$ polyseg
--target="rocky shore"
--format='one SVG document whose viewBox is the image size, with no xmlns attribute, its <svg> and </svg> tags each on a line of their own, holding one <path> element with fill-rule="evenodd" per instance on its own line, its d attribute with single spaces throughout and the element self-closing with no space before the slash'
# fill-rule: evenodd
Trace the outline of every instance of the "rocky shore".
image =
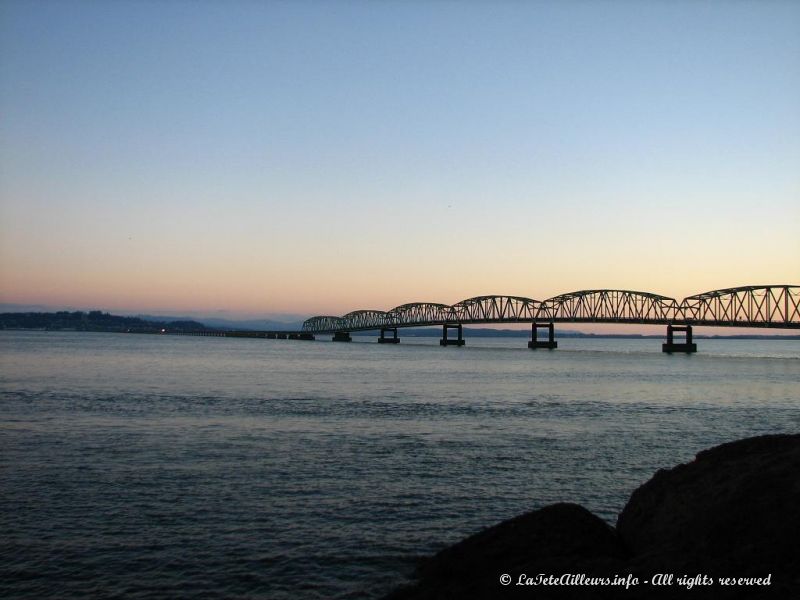
<svg viewBox="0 0 800 600">
<path fill-rule="evenodd" d="M 418 566 L 416 583 L 390 593 L 385 600 L 412 600 L 525 598 L 800 598 L 800 435 L 767 435 L 724 444 L 699 453 L 693 462 L 657 472 L 647 483 L 636 489 L 613 527 L 577 504 L 560 503 L 518 516 L 478 533 L 426 559 Z M 600 585 L 604 579 L 622 585 Z"/>
</svg>

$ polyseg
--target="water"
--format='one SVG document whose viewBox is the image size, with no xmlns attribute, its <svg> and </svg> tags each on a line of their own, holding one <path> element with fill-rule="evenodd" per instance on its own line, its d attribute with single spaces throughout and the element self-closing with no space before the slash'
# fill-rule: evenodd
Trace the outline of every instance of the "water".
<svg viewBox="0 0 800 600">
<path fill-rule="evenodd" d="M 0 597 L 261 598 L 378 598 L 410 575 L 416 559 L 501 520 L 556 501 L 576 501 L 613 523 L 632 490 L 659 468 L 690 460 L 697 451 L 718 443 L 756 434 L 800 431 L 800 341 L 698 341 L 698 355 L 663 355 L 658 340 L 560 339 L 557 351 L 527 350 L 524 339 L 468 339 L 466 348 L 439 348 L 437 338 L 404 338 L 400 345 L 379 345 L 367 337 L 349 344 L 238 339 L 79 333 L 0 332 Z"/>
</svg>

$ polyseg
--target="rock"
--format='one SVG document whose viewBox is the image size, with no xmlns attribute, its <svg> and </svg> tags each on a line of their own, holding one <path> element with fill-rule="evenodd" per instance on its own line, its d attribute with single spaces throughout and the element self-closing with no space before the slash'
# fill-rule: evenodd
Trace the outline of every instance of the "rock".
<svg viewBox="0 0 800 600">
<path fill-rule="evenodd" d="M 699 453 L 693 462 L 661 471 L 634 492 L 618 519 L 617 528 L 620 537 L 637 558 L 636 565 L 670 571 L 709 573 L 722 576 L 763 576 L 773 573 L 773 586 L 788 584 L 800 587 L 800 441 L 800 435 L 770 435 L 732 442 Z"/>
<path fill-rule="evenodd" d="M 581 506 L 574 504 L 560 503 L 521 515 L 478 533 L 444 550 L 421 564 L 418 570 L 420 581 L 416 586 L 397 592 L 389 597 L 393 600 L 448 598 L 470 599 L 497 598 L 500 593 L 522 593 L 522 587 L 513 585 L 520 573 L 532 575 L 580 568 L 582 572 L 606 572 L 622 564 L 626 554 L 612 527 Z M 499 582 L 499 576 L 504 573 L 514 574 L 512 585 L 504 588 Z"/>
<path fill-rule="evenodd" d="M 616 530 L 585 509 L 575 504 L 556 504 L 513 518 L 472 536 L 444 550 L 420 565 L 417 583 L 388 595 L 387 600 L 489 599 L 510 597 L 549 598 L 676 598 L 800 598 L 800 435 L 770 435 L 732 442 L 699 453 L 693 462 L 660 472 L 634 492 L 619 517 Z M 687 588 L 676 585 L 657 587 L 642 585 L 632 588 L 585 586 L 515 586 L 521 573 L 528 575 L 572 573 L 608 577 L 633 574 L 643 582 L 660 573 L 673 574 L 674 578 L 702 574 L 714 578 L 714 586 Z M 717 577 L 764 577 L 770 575 L 770 586 L 720 586 Z M 500 585 L 499 576 L 505 572 L 513 576 L 510 586 Z"/>
</svg>

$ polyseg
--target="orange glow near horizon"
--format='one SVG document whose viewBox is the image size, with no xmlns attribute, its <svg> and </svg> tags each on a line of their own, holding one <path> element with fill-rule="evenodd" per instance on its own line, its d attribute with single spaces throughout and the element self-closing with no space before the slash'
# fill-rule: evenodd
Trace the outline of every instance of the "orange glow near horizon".
<svg viewBox="0 0 800 600">
<path fill-rule="evenodd" d="M 351 9 L 368 22 L 386 9 L 387 20 L 365 28 L 334 10 L 329 16 L 337 25 L 308 38 L 306 17 L 288 16 L 283 29 L 245 39 L 231 27 L 198 60 L 197 45 L 160 27 L 109 32 L 92 6 L 34 8 L 18 3 L 8 7 L 0 56 L 4 87 L 0 99 L 0 302 L 124 311 L 288 315 L 340 314 L 367 308 L 385 310 L 414 300 L 452 304 L 475 295 L 517 295 L 540 300 L 581 289 L 630 289 L 681 298 L 709 290 L 745 285 L 800 284 L 800 122 L 798 116 L 800 36 L 791 28 L 797 7 L 699 10 L 722 36 L 711 36 L 704 26 L 686 32 L 676 53 L 675 25 L 693 20 L 693 6 L 670 7 L 671 21 L 657 8 L 620 12 L 641 25 L 638 34 L 654 41 L 648 54 L 618 29 L 622 21 L 595 18 L 610 7 L 548 5 L 468 6 L 458 18 L 435 7 Z M 267 2 L 251 8 L 267 30 L 284 21 L 266 17 L 289 9 Z M 584 18 L 585 31 L 568 45 L 555 23 L 572 27 Z M 170 48 L 168 61 L 145 60 L 141 49 Z M 418 27 L 420 10 L 438 14 L 426 33 Z M 167 16 L 161 8 L 141 13 L 158 25 Z M 284 38 L 306 43 L 301 54 L 278 42 Z M 253 53 L 258 54 L 263 76 L 253 77 Z M 171 23 L 182 30 L 199 25 L 181 18 Z M 375 64 L 365 70 L 365 48 Z M 143 46 L 119 44 L 119 36 Z M 539 15 L 560 15 L 551 23 Z"/>
<path fill-rule="evenodd" d="M 727 245 L 729 251 L 702 249 L 703 237 L 694 245 L 667 254 L 637 238 L 620 248 L 596 240 L 592 245 L 572 236 L 529 237 L 518 231 L 505 240 L 508 230 L 464 233 L 466 240 L 478 235 L 484 241 L 472 243 L 444 240 L 419 233 L 397 241 L 383 240 L 379 234 L 348 236 L 343 240 L 252 235 L 239 237 L 197 238 L 180 231 L 157 230 L 145 236 L 100 232 L 100 240 L 86 235 L 77 239 L 69 227 L 51 228 L 48 235 L 34 244 L 30 235 L 18 229 L 0 237 L 0 301 L 7 303 L 53 305 L 137 311 L 221 311 L 246 314 L 340 314 L 367 308 L 386 310 L 407 302 L 424 301 L 452 304 L 469 297 L 494 294 L 515 295 L 541 300 L 563 293 L 585 289 L 625 289 L 657 293 L 677 299 L 714 289 L 750 285 L 800 283 L 800 243 L 788 233 L 767 247 L 740 248 L 732 239 Z M 555 248 L 546 255 L 540 254 L 540 247 Z M 767 260 L 773 254 L 783 260 Z"/>
<path fill-rule="evenodd" d="M 410 302 L 434 302 L 452 304 L 471 297 L 496 294 L 518 296 L 541 300 L 563 293 L 587 289 L 623 289 L 662 294 L 680 301 L 687 296 L 711 290 L 750 284 L 746 282 L 699 287 L 681 294 L 671 294 L 663 290 L 633 286 L 576 286 L 565 288 L 550 288 L 541 293 L 532 293 L 519 286 L 492 287 L 487 289 L 482 286 L 453 286 L 452 291 L 434 287 L 422 292 L 389 290 L 384 292 L 354 287 L 340 290 L 329 290 L 330 281 L 312 282 L 288 286 L 246 283 L 242 284 L 222 278 L 211 285 L 203 281 L 174 281 L 169 285 L 162 285 L 146 280 L 132 284 L 119 277 L 106 276 L 100 286 L 87 277 L 82 277 L 73 282 L 64 282 L 54 278 L 48 282 L 32 281 L 20 278 L 0 291 L 0 302 L 11 304 L 79 307 L 84 309 L 99 308 L 106 310 L 169 311 L 207 312 L 220 311 L 245 314 L 341 314 L 360 309 L 388 310 L 396 306 Z M 792 284 L 792 282 L 758 281 L 755 284 Z"/>
<path fill-rule="evenodd" d="M 475 282 L 475 274 L 463 273 L 444 278 L 434 269 L 422 269 L 417 278 L 413 272 L 401 277 L 393 273 L 372 272 L 372 277 L 347 279 L 332 271 L 318 277 L 293 277 L 283 272 L 269 277 L 251 276 L 245 266 L 230 267 L 220 271 L 207 270 L 202 276 L 193 275 L 187 268 L 159 272 L 155 264 L 153 269 L 142 269 L 134 275 L 128 270 L 86 269 L 75 272 L 64 269 L 30 269 L 20 273 L 3 270 L 0 303 L 65 307 L 159 314 L 203 314 L 223 313 L 245 317 L 268 315 L 310 316 L 320 314 L 341 315 L 357 309 L 387 310 L 408 302 L 425 301 L 452 304 L 469 297 L 496 294 L 516 295 L 541 300 L 563 293 L 583 289 L 628 289 L 662 294 L 680 301 L 686 296 L 714 289 L 753 284 L 790 284 L 794 282 L 778 280 L 778 272 L 766 280 L 724 281 L 717 277 L 705 279 L 698 275 L 696 286 L 689 287 L 686 280 L 672 287 L 679 292 L 650 285 L 626 285 L 613 277 L 604 285 L 598 278 L 590 279 L 590 285 L 576 285 L 577 277 L 570 278 L 560 287 L 543 284 L 526 286 L 514 280 L 504 281 L 497 272 L 482 282 Z"/>
<path fill-rule="evenodd" d="M 600 249 L 566 238 L 567 246 L 548 256 L 536 255 L 541 241 L 520 235 L 496 249 L 486 241 L 487 250 L 466 244 L 442 243 L 423 235 L 411 236 L 402 244 L 387 242 L 380 248 L 374 239 L 355 238 L 343 241 L 281 239 L 264 241 L 256 236 L 228 245 L 229 238 L 210 242 L 167 233 L 142 240 L 129 240 L 125 234 L 98 245 L 96 239 L 75 240 L 66 229 L 53 229 L 46 240 L 33 246 L 30 237 L 14 231 L 0 238 L 0 301 L 7 303 L 53 305 L 114 310 L 161 311 L 221 311 L 246 314 L 342 314 L 365 307 L 386 310 L 406 302 L 425 301 L 451 304 L 473 296 L 496 294 L 517 295 L 542 300 L 561 293 L 585 289 L 626 289 L 656 293 L 678 299 L 713 289 L 745 285 L 798 284 L 799 244 L 790 235 L 774 242 L 771 249 L 784 260 L 767 260 L 768 252 L 760 251 L 747 258 L 745 249 L 738 249 L 739 260 L 724 260 L 723 256 L 705 255 L 699 264 L 693 249 L 667 254 L 615 250 L 613 246 Z"/>
</svg>

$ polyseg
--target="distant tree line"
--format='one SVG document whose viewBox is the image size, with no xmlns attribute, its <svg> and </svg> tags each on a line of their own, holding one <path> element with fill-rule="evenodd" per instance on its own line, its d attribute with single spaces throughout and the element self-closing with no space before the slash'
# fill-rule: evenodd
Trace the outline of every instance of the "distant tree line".
<svg viewBox="0 0 800 600">
<path fill-rule="evenodd" d="M 167 322 L 145 320 L 137 317 L 129 317 L 114 315 L 97 310 L 88 312 L 78 311 L 0 313 L 0 329 L 71 330 L 80 331 L 147 333 L 171 332 L 193 332 L 211 329 L 199 322 L 188 320 L 171 321 Z"/>
</svg>

